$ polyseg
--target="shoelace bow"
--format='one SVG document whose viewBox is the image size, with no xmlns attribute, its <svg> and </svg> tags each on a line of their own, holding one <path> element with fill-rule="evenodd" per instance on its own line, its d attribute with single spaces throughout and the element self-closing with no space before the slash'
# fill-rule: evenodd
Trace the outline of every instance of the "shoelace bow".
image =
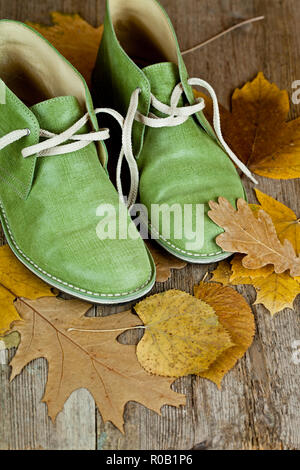
<svg viewBox="0 0 300 470">
<path fill-rule="evenodd" d="M 205 108 L 205 102 L 203 98 L 196 99 L 196 104 L 182 107 L 178 107 L 179 100 L 184 92 L 182 83 L 179 83 L 174 89 L 171 96 L 170 105 L 166 105 L 160 101 L 151 93 L 151 107 L 168 116 L 160 118 L 150 112 L 148 116 L 143 115 L 138 111 L 139 97 L 141 91 L 138 87 L 132 94 L 126 118 L 120 123 L 123 131 L 122 136 L 122 148 L 117 167 L 117 188 L 121 199 L 125 202 L 122 188 L 121 177 L 121 170 L 124 155 L 128 163 L 131 176 L 131 185 L 127 203 L 129 209 L 135 202 L 138 194 L 139 178 L 139 172 L 136 159 L 133 154 L 132 143 L 132 130 L 134 121 L 140 122 L 147 126 L 154 128 L 169 127 L 177 126 L 183 124 L 193 115 L 201 111 Z M 255 185 L 259 183 L 247 167 L 235 154 L 226 143 L 223 137 L 221 127 L 220 113 L 218 101 L 215 91 L 206 81 L 198 78 L 192 78 L 187 81 L 190 86 L 198 86 L 206 89 L 212 98 L 213 106 L 213 121 L 215 133 L 221 146 L 236 165 Z"/>
<path fill-rule="evenodd" d="M 140 88 L 136 89 L 132 94 L 125 119 L 115 110 L 108 108 L 98 108 L 94 110 L 95 114 L 104 113 L 108 114 L 115 118 L 121 127 L 122 131 L 122 146 L 117 167 L 117 188 L 121 199 L 130 208 L 135 203 L 138 194 L 139 178 L 139 172 L 137 162 L 133 153 L 132 140 L 132 134 L 134 121 L 138 121 L 145 125 L 153 128 L 170 127 L 178 126 L 184 123 L 193 115 L 205 108 L 205 99 L 197 99 L 194 105 L 178 107 L 179 101 L 184 91 L 183 86 L 180 82 L 172 91 L 170 105 L 164 104 L 151 93 L 151 104 L 152 108 L 168 116 L 161 118 L 150 112 L 147 117 L 138 111 Z M 77 134 L 89 120 L 89 113 L 87 113 L 63 133 L 57 134 L 41 129 L 40 134 L 44 141 L 32 146 L 25 147 L 22 151 L 22 156 L 26 158 L 35 154 L 39 157 L 51 156 L 65 154 L 81 150 L 93 142 L 106 140 L 110 137 L 108 128 L 97 131 L 83 134 Z M 204 87 L 209 93 L 213 102 L 214 115 L 213 119 L 215 132 L 221 146 L 236 165 L 253 183 L 259 184 L 244 163 L 240 161 L 227 144 L 222 135 L 218 100 L 213 88 L 206 81 L 196 78 L 188 79 L 188 85 Z M 0 139 L 0 150 L 30 134 L 30 129 L 20 129 L 9 133 Z M 126 203 L 123 192 L 121 178 L 122 164 L 125 156 L 130 170 L 131 181 L 129 195 Z M 70 143 L 67 141 L 75 141 Z"/>
</svg>

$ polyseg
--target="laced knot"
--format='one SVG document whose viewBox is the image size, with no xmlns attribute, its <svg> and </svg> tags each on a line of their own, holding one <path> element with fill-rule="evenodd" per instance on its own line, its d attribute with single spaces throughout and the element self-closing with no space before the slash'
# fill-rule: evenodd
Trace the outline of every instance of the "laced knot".
<svg viewBox="0 0 300 470">
<path fill-rule="evenodd" d="M 182 83 L 179 83 L 174 89 L 171 96 L 170 105 L 166 105 L 160 101 L 151 93 L 151 104 L 152 108 L 166 115 L 166 117 L 159 117 L 150 112 L 148 116 L 143 115 L 138 111 L 139 97 L 141 91 L 138 87 L 132 94 L 126 118 L 120 122 L 122 129 L 122 148 L 117 167 L 117 186 L 120 197 L 125 202 L 122 188 L 121 177 L 121 171 L 124 155 L 128 163 L 131 176 L 131 183 L 129 195 L 127 199 L 127 204 L 129 208 L 135 203 L 138 194 L 139 178 L 139 172 L 136 159 L 133 154 L 132 143 L 132 130 L 134 121 L 140 122 L 146 126 L 154 128 L 171 127 L 178 126 L 184 123 L 193 115 L 201 111 L 205 108 L 205 102 L 203 98 L 197 99 L 194 105 L 179 107 L 177 106 L 184 92 Z M 192 78 L 188 80 L 188 84 L 192 86 L 198 86 L 206 89 L 212 98 L 213 106 L 213 121 L 215 133 L 220 145 L 236 165 L 253 183 L 258 184 L 257 180 L 246 166 L 235 154 L 230 148 L 225 141 L 222 134 L 219 105 L 215 91 L 206 81 L 198 78 Z"/>
</svg>

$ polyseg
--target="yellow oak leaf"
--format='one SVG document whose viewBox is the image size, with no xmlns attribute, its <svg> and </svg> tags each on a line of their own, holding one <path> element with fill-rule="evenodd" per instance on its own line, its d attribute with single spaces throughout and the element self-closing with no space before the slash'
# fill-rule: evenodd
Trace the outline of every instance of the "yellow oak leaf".
<svg viewBox="0 0 300 470">
<path fill-rule="evenodd" d="M 285 205 L 268 195 L 256 189 L 256 196 L 261 206 L 256 206 L 258 210 L 262 209 L 270 215 L 274 224 L 279 239 L 282 243 L 286 239 L 291 242 L 298 256 L 300 255 L 300 220 L 292 210 Z"/>
<path fill-rule="evenodd" d="M 256 278 L 264 278 L 268 276 L 274 272 L 274 268 L 271 264 L 264 267 L 257 269 L 248 269 L 244 267 L 242 263 L 243 255 L 237 254 L 233 258 L 231 262 L 232 272 L 230 278 L 230 284 L 233 285 L 247 285 L 245 284 L 253 285 L 253 283 Z"/>
<path fill-rule="evenodd" d="M 294 279 L 286 273 L 278 274 L 274 273 L 265 278 L 258 278 L 254 280 L 253 284 L 257 292 L 257 299 L 255 304 L 262 304 L 271 312 L 272 316 L 286 308 L 294 309 L 293 304 L 295 299 L 300 293 L 300 284 Z"/>
<path fill-rule="evenodd" d="M 57 12 L 51 12 L 51 18 L 54 25 L 49 26 L 28 22 L 27 24 L 35 29 L 45 37 L 66 59 L 70 61 L 75 68 L 83 75 L 90 86 L 91 76 L 96 60 L 97 55 L 103 32 L 103 25 L 95 28 L 84 20 L 78 14 L 70 15 L 64 14 Z"/>
<path fill-rule="evenodd" d="M 137 348 L 137 357 L 142 366 L 150 373 L 167 377 L 177 377 L 204 372 L 216 360 L 218 356 L 233 345 L 228 333 L 219 322 L 213 308 L 206 303 L 184 292 L 173 290 L 149 297 L 136 305 L 135 309 L 145 326 L 145 333 Z"/>
<path fill-rule="evenodd" d="M 232 288 L 219 286 L 214 284 L 201 282 L 199 285 L 194 287 L 194 293 L 195 297 L 205 302 L 213 308 L 221 324 L 229 333 L 234 346 L 223 352 L 209 368 L 207 371 L 203 372 L 199 375 L 212 381 L 220 387 L 225 374 L 234 367 L 238 359 L 242 358 L 251 345 L 255 332 L 255 323 L 253 314 L 249 306 L 244 298 Z"/>
<path fill-rule="evenodd" d="M 213 276 L 211 280 L 209 281 L 219 283 L 225 286 L 231 285 L 230 284 L 230 280 L 232 273 L 230 264 L 226 261 L 220 261 L 216 269 L 212 272 Z"/>
<path fill-rule="evenodd" d="M 295 299 L 300 293 L 300 278 L 292 278 L 288 273 L 276 274 L 272 266 L 268 266 L 255 270 L 245 268 L 242 263 L 243 256 L 238 254 L 234 256 L 231 262 L 232 268 L 232 273 L 230 277 L 230 285 L 234 286 L 241 285 L 252 285 L 255 289 L 257 293 L 257 299 L 255 304 L 263 304 L 270 312 L 272 316 L 286 308 L 293 309 L 293 303 Z"/>
<path fill-rule="evenodd" d="M 33 274 L 19 262 L 10 249 L 8 245 L 0 247 L 0 335 L 4 335 L 10 328 L 11 323 L 20 319 L 19 315 L 15 308 L 14 303 L 15 298 L 23 296 L 31 299 L 35 299 L 46 296 L 54 296 L 51 290 L 51 287 L 49 286 Z"/>
<path fill-rule="evenodd" d="M 221 113 L 222 131 L 225 139 L 235 153 L 249 168 L 253 172 L 261 176 L 277 179 L 291 179 L 300 177 L 300 118 L 293 121 L 287 122 L 290 107 L 288 93 L 284 90 L 280 90 L 276 85 L 269 82 L 264 76 L 262 72 L 251 82 L 246 83 L 242 89 L 236 89 L 232 97 L 232 113 L 221 107 Z M 205 113 L 208 120 L 212 123 L 212 101 L 205 96 L 206 108 Z M 203 94 L 196 92 L 196 96 L 203 96 Z"/>
</svg>

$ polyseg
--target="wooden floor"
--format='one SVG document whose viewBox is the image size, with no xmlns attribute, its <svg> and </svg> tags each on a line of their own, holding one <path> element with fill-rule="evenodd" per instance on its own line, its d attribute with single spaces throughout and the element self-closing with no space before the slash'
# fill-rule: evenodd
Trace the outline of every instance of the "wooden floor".
<svg viewBox="0 0 300 470">
<path fill-rule="evenodd" d="M 178 410 L 170 407 L 164 407 L 161 417 L 136 403 L 127 404 L 125 416 L 125 436 L 109 423 L 104 426 L 91 397 L 86 390 L 73 393 L 54 426 L 48 418 L 45 405 L 40 402 L 46 381 L 47 363 L 42 359 L 30 364 L 22 374 L 9 386 L 9 362 L 14 353 L 0 352 L 0 449 L 259 449 L 300 449 L 300 366 L 292 363 L 292 342 L 300 339 L 300 298 L 297 299 L 295 312 L 288 310 L 272 319 L 262 306 L 254 308 L 257 325 L 257 333 L 253 345 L 245 357 L 226 378 L 221 392 L 210 382 L 194 377 L 185 378 L 176 382 L 176 389 L 187 394 L 187 407 Z M 221 102 L 228 106 L 230 96 L 234 88 L 253 78 L 260 70 L 280 87 L 292 92 L 292 82 L 300 78 L 300 38 L 298 31 L 300 20 L 300 0 L 162 0 L 175 25 L 182 49 L 186 49 L 243 19 L 259 15 L 266 15 L 265 21 L 230 34 L 185 59 L 191 76 L 204 78 L 214 86 Z M 104 13 L 104 0 L 9 0 L 0 0 L 0 17 L 47 23 L 49 19 L 48 12 L 55 10 L 70 13 L 78 12 L 93 25 L 101 24 Z M 261 189 L 289 206 L 300 216 L 299 181 L 280 182 L 259 178 Z M 176 287 L 192 293 L 193 285 L 201 279 L 210 266 L 188 266 L 184 271 L 174 272 L 169 283 L 157 285 L 155 292 Z M 253 288 L 248 287 L 239 289 L 251 303 L 255 300 Z M 98 314 L 111 314 L 124 308 L 98 308 Z M 300 106 L 292 106 L 291 117 L 300 116 Z M 249 185 L 250 199 L 254 200 Z"/>
</svg>

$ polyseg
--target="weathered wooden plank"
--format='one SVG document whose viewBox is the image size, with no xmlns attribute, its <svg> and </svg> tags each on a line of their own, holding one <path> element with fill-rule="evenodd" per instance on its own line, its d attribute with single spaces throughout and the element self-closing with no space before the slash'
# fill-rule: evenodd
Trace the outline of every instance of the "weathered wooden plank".
<svg viewBox="0 0 300 470">
<path fill-rule="evenodd" d="M 110 426 L 99 426 L 102 448 L 113 449 L 117 448 L 124 449 L 144 448 L 151 449 L 188 449 L 193 447 L 211 449 L 300 448 L 299 427 L 299 366 L 294 365 L 291 360 L 293 339 L 300 338 L 299 316 L 288 310 L 272 320 L 263 307 L 254 307 L 257 320 L 257 333 L 253 346 L 247 355 L 225 379 L 222 391 L 218 391 L 214 385 L 197 378 L 183 379 L 177 382 L 180 389 L 188 393 L 188 406 L 181 411 L 165 407 L 162 418 L 138 405 L 128 405 L 126 416 L 126 434 L 124 438 Z M 186 62 L 191 75 L 206 79 L 214 86 L 222 103 L 229 105 L 229 97 L 234 88 L 253 78 L 262 69 L 268 78 L 290 91 L 292 82 L 299 76 L 297 38 L 290 33 L 300 14 L 299 4 L 295 2 L 219 0 L 185 1 L 183 14 L 183 1 L 178 0 L 172 1 L 166 0 L 162 2 L 174 21 L 182 49 L 186 49 L 204 40 L 243 19 L 262 14 L 266 15 L 266 22 L 245 28 L 215 42 L 195 53 L 186 57 Z M 280 182 L 260 178 L 260 189 L 278 198 L 299 213 L 299 181 Z M 182 272 L 173 274 L 172 281 L 166 284 L 165 288 L 179 288 L 192 292 L 193 284 L 201 279 L 208 268 L 193 266 Z M 255 300 L 252 287 L 240 289 L 251 302 Z M 250 184 L 245 181 L 251 200 L 255 201 Z M 297 116 L 300 110 L 293 106 L 292 116 Z M 297 311 L 299 315 L 299 300 L 297 300 Z"/>
<path fill-rule="evenodd" d="M 104 426 L 98 413 L 95 419 L 93 399 L 84 391 L 76 392 L 67 403 L 55 426 L 49 422 L 44 405 L 40 403 L 46 376 L 46 363 L 43 359 L 30 364 L 10 387 L 8 381 L 7 352 L 0 352 L 0 377 L 0 448 L 89 448 L 108 449 L 224 449 L 283 448 L 287 449 L 300 448 L 300 422 L 299 403 L 300 367 L 292 362 L 292 342 L 300 338 L 300 324 L 299 320 L 300 302 L 296 301 L 297 313 L 287 310 L 272 320 L 264 308 L 260 306 L 254 308 L 257 322 L 257 334 L 252 348 L 224 380 L 222 392 L 207 381 L 193 377 L 181 379 L 175 384 L 176 390 L 187 392 L 188 406 L 179 410 L 164 406 L 161 417 L 137 404 L 131 403 L 126 406 L 124 436 L 109 423 Z M 214 86 L 221 102 L 229 107 L 229 97 L 234 88 L 253 78 L 262 69 L 269 79 L 292 92 L 291 83 L 300 77 L 300 40 L 296 33 L 300 15 L 300 6 L 298 0 L 247 0 L 162 0 L 174 23 L 183 50 L 208 38 L 239 20 L 262 14 L 266 15 L 266 22 L 248 27 L 227 36 L 186 57 L 186 62 L 191 75 L 203 77 Z M 0 16 L 14 19 L 49 22 L 48 11 L 80 12 L 85 19 L 96 25 L 103 17 L 104 1 L 57 0 L 41 2 L 34 0 L 25 2 L 0 0 Z M 259 178 L 260 189 L 282 201 L 300 214 L 299 181 L 282 182 Z M 177 288 L 191 292 L 194 284 L 201 280 L 209 266 L 188 266 L 185 270 L 173 273 L 172 279 L 163 285 L 157 285 L 155 292 L 170 288 Z M 255 298 L 253 288 L 249 287 L 239 289 L 252 303 Z M 124 308 L 98 308 L 98 315 L 112 314 Z M 292 106 L 291 117 L 300 115 L 299 106 Z M 250 184 L 245 180 L 250 199 L 255 201 Z M 132 332 L 130 341 L 137 337 Z"/>
<path fill-rule="evenodd" d="M 2 352 L 0 358 L 0 449 L 53 449 L 66 450 L 81 449 L 86 450 L 95 449 L 96 438 L 95 429 L 95 405 L 93 399 L 87 390 L 80 390 L 73 393 L 65 405 L 64 410 L 58 417 L 55 426 L 47 416 L 46 404 L 41 403 L 47 376 L 47 363 L 43 359 L 35 361 L 25 368 L 24 372 L 9 385 L 9 372 L 8 361 L 12 358 L 13 352 Z M 64 1 L 57 0 L 44 2 L 34 1 L 20 2 L 16 0 L 10 3 L 0 0 L 0 17 L 16 19 L 22 21 L 29 20 L 48 24 L 50 20 L 49 11 L 62 11 L 68 13 L 79 12 L 91 22 L 97 22 L 98 2 Z"/>
</svg>

